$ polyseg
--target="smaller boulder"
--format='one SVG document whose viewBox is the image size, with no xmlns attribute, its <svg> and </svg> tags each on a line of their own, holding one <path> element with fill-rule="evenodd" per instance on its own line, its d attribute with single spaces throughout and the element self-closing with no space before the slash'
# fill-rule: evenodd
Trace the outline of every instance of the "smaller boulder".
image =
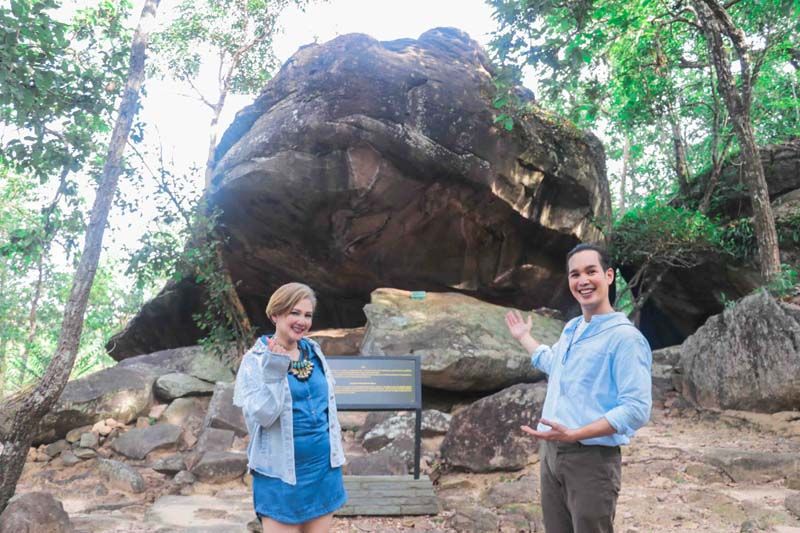
<svg viewBox="0 0 800 533">
<path fill-rule="evenodd" d="M 204 427 L 209 427 L 221 429 L 228 429 L 234 431 L 237 436 L 242 437 L 248 434 L 247 429 L 241 409 L 233 404 L 233 399 L 234 383 L 217 383 L 212 396 L 204 422 Z"/>
<path fill-rule="evenodd" d="M 41 492 L 32 492 L 14 496 L 0 516 L 0 533 L 71 533 L 75 531 L 62 504 L 49 493 Z"/>
<path fill-rule="evenodd" d="M 201 452 L 216 451 L 228 451 L 232 446 L 234 441 L 235 435 L 234 431 L 225 429 L 220 429 L 211 427 L 207 427 L 203 431 L 197 443 L 197 450 Z"/>
<path fill-rule="evenodd" d="M 88 425 L 84 426 L 70 430 L 66 435 L 65 439 L 70 443 L 74 443 L 80 440 L 80 439 L 83 434 L 92 430 L 92 425 Z"/>
<path fill-rule="evenodd" d="M 148 454 L 154 450 L 167 448 L 176 446 L 182 432 L 180 427 L 169 424 L 158 424 L 143 428 L 130 430 L 120 436 L 112 442 L 112 447 L 116 452 L 133 459 L 144 459 Z"/>
<path fill-rule="evenodd" d="M 222 483 L 236 479 L 244 475 L 247 470 L 247 466 L 248 462 L 246 454 L 230 452 L 206 452 L 202 457 L 198 463 L 192 468 L 191 473 L 199 480 L 208 483 Z"/>
<path fill-rule="evenodd" d="M 81 435 L 79 442 L 79 446 L 83 448 L 89 448 L 94 449 L 98 447 L 99 443 L 99 438 L 97 434 L 90 432 L 86 432 Z"/>
<path fill-rule="evenodd" d="M 159 459 L 150 467 L 157 472 L 169 475 L 174 475 L 186 469 L 186 463 L 182 454 L 173 454 Z"/>
<path fill-rule="evenodd" d="M 402 458 L 394 454 L 380 452 L 351 458 L 350 457 L 344 467 L 343 473 L 347 475 L 359 476 L 374 475 L 407 475 L 409 471 L 406 461 Z"/>
<path fill-rule="evenodd" d="M 61 439 L 51 444 L 47 445 L 45 449 L 45 453 L 51 458 L 58 456 L 62 452 L 71 448 L 70 443 L 64 439 Z"/>
<path fill-rule="evenodd" d="M 177 473 L 173 479 L 173 482 L 177 485 L 187 485 L 192 484 L 196 481 L 196 477 L 189 471 L 184 470 Z"/>
<path fill-rule="evenodd" d="M 167 401 L 187 396 L 193 396 L 211 394 L 214 389 L 214 384 L 202 380 L 187 374 L 179 373 L 170 373 L 159 377 L 156 381 L 154 386 L 154 390 L 157 396 L 161 399 Z"/>
<path fill-rule="evenodd" d="M 83 461 L 71 450 L 66 450 L 61 453 L 59 457 L 63 465 L 68 467 L 73 466 Z"/>
<path fill-rule="evenodd" d="M 794 493 L 789 495 L 785 499 L 785 508 L 800 520 L 800 493 Z"/>
<path fill-rule="evenodd" d="M 520 430 L 520 426 L 532 423 L 539 418 L 546 394 L 546 383 L 536 384 L 518 384 L 481 399 L 454 415 L 450 427 L 442 445 L 441 452 L 444 461 L 455 468 L 473 472 L 508 471 L 521 470 L 537 452 L 536 440 Z"/>
<path fill-rule="evenodd" d="M 144 491 L 146 487 L 145 482 L 141 475 L 132 467 L 119 461 L 107 459 L 98 458 L 97 462 L 98 470 L 103 478 L 109 482 L 113 487 L 127 492 L 140 493 Z"/>
</svg>

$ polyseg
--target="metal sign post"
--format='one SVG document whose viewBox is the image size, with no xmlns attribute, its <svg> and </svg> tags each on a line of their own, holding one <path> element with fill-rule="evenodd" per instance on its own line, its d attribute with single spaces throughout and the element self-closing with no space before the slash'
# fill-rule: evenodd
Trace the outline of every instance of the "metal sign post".
<svg viewBox="0 0 800 533">
<path fill-rule="evenodd" d="M 341 411 L 388 411 L 411 410 L 415 411 L 414 471 L 414 479 L 419 479 L 420 470 L 422 410 L 421 378 L 420 359 L 416 356 L 327 356 L 327 360 L 336 382 L 335 391 L 337 407 Z"/>
</svg>

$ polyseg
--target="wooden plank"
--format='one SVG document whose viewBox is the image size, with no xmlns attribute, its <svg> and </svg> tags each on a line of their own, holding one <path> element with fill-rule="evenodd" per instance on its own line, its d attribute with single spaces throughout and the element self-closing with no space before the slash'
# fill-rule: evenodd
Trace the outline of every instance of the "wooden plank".
<svg viewBox="0 0 800 533">
<path fill-rule="evenodd" d="M 426 477 L 416 480 L 411 476 L 344 476 L 344 483 L 349 496 L 346 505 L 335 513 L 339 516 L 374 515 L 379 516 L 427 515 L 439 514 L 439 506 L 431 481 Z"/>
</svg>

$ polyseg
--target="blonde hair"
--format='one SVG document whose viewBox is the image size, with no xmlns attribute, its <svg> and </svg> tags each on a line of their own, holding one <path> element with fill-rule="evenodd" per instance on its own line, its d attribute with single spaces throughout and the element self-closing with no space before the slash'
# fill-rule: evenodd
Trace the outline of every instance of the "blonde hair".
<svg viewBox="0 0 800 533">
<path fill-rule="evenodd" d="M 304 299 L 308 299 L 312 302 L 312 307 L 316 308 L 316 297 L 314 291 L 308 286 L 301 283 L 294 282 L 281 285 L 271 296 L 266 308 L 266 315 L 271 321 L 273 316 L 280 316 L 292 310 L 298 303 Z"/>
</svg>

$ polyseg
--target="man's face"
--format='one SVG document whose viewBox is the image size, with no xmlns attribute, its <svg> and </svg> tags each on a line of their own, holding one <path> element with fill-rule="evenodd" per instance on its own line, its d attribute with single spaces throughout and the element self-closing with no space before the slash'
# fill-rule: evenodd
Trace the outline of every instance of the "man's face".
<svg viewBox="0 0 800 533">
<path fill-rule="evenodd" d="M 598 252 L 591 250 L 587 250 L 576 253 L 568 260 L 568 273 L 569 287 L 572 294 L 584 311 L 594 312 L 598 311 L 605 312 L 605 306 L 610 307 L 609 296 L 609 288 L 614 279 L 614 273 L 612 269 L 603 270 Z"/>
</svg>

